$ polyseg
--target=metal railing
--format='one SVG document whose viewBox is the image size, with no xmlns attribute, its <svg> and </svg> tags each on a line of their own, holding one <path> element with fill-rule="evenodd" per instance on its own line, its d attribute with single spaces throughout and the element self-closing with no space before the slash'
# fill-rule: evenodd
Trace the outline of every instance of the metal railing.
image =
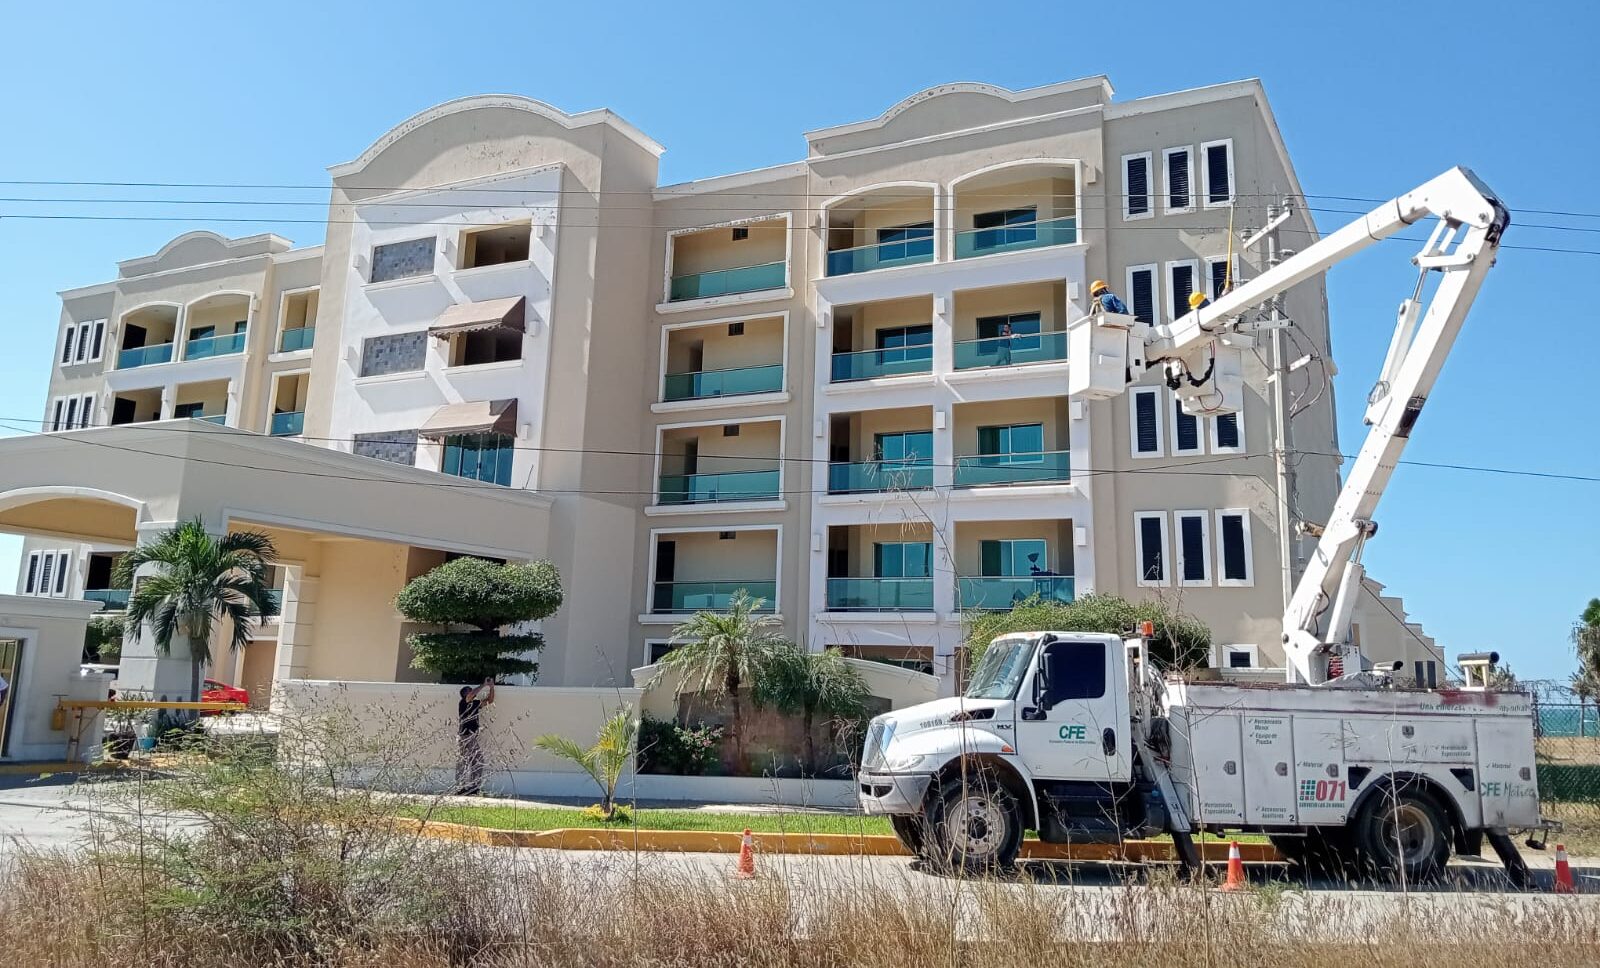
<svg viewBox="0 0 1600 968">
<path fill-rule="evenodd" d="M 669 301 L 679 301 L 779 288 L 786 284 L 786 262 L 779 261 L 765 264 L 704 272 L 672 277 L 669 289 Z"/>
<path fill-rule="evenodd" d="M 664 401 L 677 401 L 780 391 L 783 385 L 783 364 L 771 364 L 713 370 L 706 370 L 666 375 L 664 383 Z"/>
</svg>

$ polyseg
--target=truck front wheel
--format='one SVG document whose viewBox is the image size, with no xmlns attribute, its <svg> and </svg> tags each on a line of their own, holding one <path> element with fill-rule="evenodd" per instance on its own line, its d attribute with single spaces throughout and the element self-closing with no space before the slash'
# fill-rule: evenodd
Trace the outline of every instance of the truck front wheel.
<svg viewBox="0 0 1600 968">
<path fill-rule="evenodd" d="M 890 821 L 894 834 L 901 844 L 915 856 L 922 856 L 926 845 L 925 824 L 923 816 L 890 815 Z"/>
<path fill-rule="evenodd" d="M 1402 875 L 1409 882 L 1429 880 L 1441 874 L 1448 860 L 1450 845 L 1450 829 L 1445 814 L 1432 797 L 1419 790 L 1402 788 L 1391 791 L 1377 791 L 1363 807 L 1352 826 L 1352 838 L 1362 865 L 1377 875 L 1390 878 Z"/>
<path fill-rule="evenodd" d="M 966 873 L 993 873 L 1011 869 L 1019 850 L 1023 833 L 1019 805 L 1016 798 L 992 770 L 977 769 L 949 778 L 942 786 L 930 805 L 928 853 L 938 855 L 934 859 Z"/>
</svg>

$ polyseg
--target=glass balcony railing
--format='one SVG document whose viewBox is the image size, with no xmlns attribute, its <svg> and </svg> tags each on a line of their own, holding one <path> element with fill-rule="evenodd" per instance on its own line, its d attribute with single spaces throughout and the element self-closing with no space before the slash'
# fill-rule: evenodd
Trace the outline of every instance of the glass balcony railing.
<svg viewBox="0 0 1600 968">
<path fill-rule="evenodd" d="M 118 355 L 118 369 L 128 369 L 170 362 L 173 358 L 174 345 L 170 342 L 123 350 Z"/>
<path fill-rule="evenodd" d="M 292 352 L 311 348 L 314 342 L 315 328 L 310 326 L 287 329 L 283 331 L 280 342 L 280 352 Z"/>
<path fill-rule="evenodd" d="M 663 475 L 660 480 L 659 503 L 665 505 L 710 503 L 777 499 L 780 492 L 779 470 L 773 469 L 685 475 Z"/>
<path fill-rule="evenodd" d="M 826 585 L 826 608 L 831 611 L 933 611 L 933 580 L 929 578 L 828 578 Z"/>
<path fill-rule="evenodd" d="M 1070 480 L 1069 451 L 1053 451 L 1049 452 L 999 455 L 982 455 L 956 458 L 953 484 L 958 487 L 970 487 L 1045 482 L 1064 482 Z"/>
<path fill-rule="evenodd" d="M 1062 331 L 1036 334 L 1004 336 L 971 340 L 957 341 L 954 345 L 954 368 L 958 370 L 997 367 L 1066 360 L 1067 356 L 1067 334 Z"/>
<path fill-rule="evenodd" d="M 870 271 L 876 269 L 932 262 L 934 255 L 934 243 L 932 237 L 893 242 L 877 243 L 849 248 L 832 250 L 826 253 L 826 275 L 835 276 Z"/>
<path fill-rule="evenodd" d="M 668 402 L 781 391 L 783 384 L 783 364 L 764 365 L 716 370 L 709 370 L 666 375 L 664 385 L 664 399 Z"/>
<path fill-rule="evenodd" d="M 957 259 L 1057 245 L 1072 244 L 1077 241 L 1076 218 L 1071 216 L 1053 219 L 980 229 L 957 233 L 955 254 Z"/>
<path fill-rule="evenodd" d="M 121 611 L 126 609 L 131 593 L 131 589 L 92 589 L 84 591 L 82 598 L 86 601 L 93 601 L 101 603 L 101 611 Z"/>
<path fill-rule="evenodd" d="M 303 434 L 304 422 L 304 412 L 284 412 L 272 414 L 270 433 L 275 436 L 293 436 Z"/>
<path fill-rule="evenodd" d="M 226 425 L 226 414 L 220 414 L 206 415 L 202 414 L 195 414 L 191 418 L 219 425 Z"/>
<path fill-rule="evenodd" d="M 673 277 L 670 286 L 670 301 L 680 301 L 780 288 L 786 284 L 786 264 L 781 261 L 767 264 L 719 270 Z"/>
<path fill-rule="evenodd" d="M 283 601 L 283 591 L 280 589 L 273 589 L 268 592 L 267 597 L 274 605 L 279 617 L 281 617 L 281 613 Z"/>
<path fill-rule="evenodd" d="M 742 590 L 751 597 L 762 600 L 761 613 L 773 612 L 776 592 L 776 582 L 772 580 L 727 580 L 723 581 L 659 581 L 655 583 L 651 612 L 656 613 L 688 613 L 706 610 L 715 611 L 725 610 L 734 596 Z"/>
<path fill-rule="evenodd" d="M 932 486 L 932 460 L 909 461 L 876 461 L 849 463 L 833 463 L 829 465 L 828 484 L 829 494 L 861 493 L 897 490 L 925 489 Z"/>
<path fill-rule="evenodd" d="M 1070 576 L 1051 576 L 1039 575 L 1018 577 L 978 577 L 958 579 L 958 601 L 961 609 L 990 610 L 1009 610 L 1018 604 L 1036 596 L 1043 600 L 1067 603 L 1074 601 L 1074 579 Z"/>
<path fill-rule="evenodd" d="M 185 344 L 184 359 L 190 360 L 242 353 L 245 347 L 247 333 L 242 331 L 231 334 L 191 339 Z"/>
<path fill-rule="evenodd" d="M 931 373 L 932 367 L 932 345 L 923 345 L 878 349 L 847 353 L 833 353 L 831 367 L 831 382 L 848 382 L 890 376 Z"/>
</svg>

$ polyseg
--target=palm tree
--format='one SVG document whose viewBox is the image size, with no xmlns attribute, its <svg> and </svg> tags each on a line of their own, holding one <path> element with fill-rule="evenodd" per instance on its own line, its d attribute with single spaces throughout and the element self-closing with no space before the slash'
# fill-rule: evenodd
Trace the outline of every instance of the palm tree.
<svg viewBox="0 0 1600 968">
<path fill-rule="evenodd" d="M 702 611 L 675 627 L 670 640 L 677 645 L 660 660 L 661 674 L 672 672 L 679 674 L 678 694 L 691 691 L 727 697 L 731 705 L 730 733 L 734 744 L 736 765 L 741 771 L 745 766 L 741 689 L 747 683 L 757 682 L 770 666 L 775 653 L 788 644 L 781 631 L 781 623 L 775 616 L 758 614 L 765 602 L 740 590 L 733 595 L 725 612 Z"/>
<path fill-rule="evenodd" d="M 191 663 L 190 701 L 199 701 L 202 669 L 211 659 L 210 640 L 220 621 L 229 620 L 231 629 L 230 650 L 237 651 L 250 641 L 257 622 L 279 612 L 267 579 L 268 559 L 275 557 L 275 549 L 268 535 L 249 531 L 229 533 L 215 539 L 197 519 L 161 533 L 154 542 L 137 547 L 120 558 L 115 576 L 122 582 L 132 581 L 136 571 L 144 565 L 156 565 L 159 569 L 138 579 L 126 610 L 126 621 L 135 629 L 149 621 L 158 651 L 169 655 L 175 635 L 187 638 Z"/>
<path fill-rule="evenodd" d="M 805 768 L 808 775 L 816 776 L 817 761 L 813 725 L 819 715 L 831 724 L 840 725 L 861 719 L 867 714 L 871 694 L 863 677 L 837 649 L 813 652 L 790 645 L 778 651 L 771 666 L 755 685 L 752 698 L 757 705 L 770 705 L 786 713 L 800 715 L 804 731 Z"/>
<path fill-rule="evenodd" d="M 1571 630 L 1571 640 L 1575 648 L 1578 662 L 1578 671 L 1571 676 L 1571 686 L 1579 701 L 1579 735 L 1583 735 L 1585 710 L 1584 706 L 1587 701 L 1600 699 L 1600 598 L 1593 598 L 1588 604 Z"/>
<path fill-rule="evenodd" d="M 630 706 L 622 706 L 601 727 L 594 745 L 585 749 L 572 740 L 556 734 L 546 734 L 533 741 L 536 747 L 576 763 L 599 785 L 602 793 L 602 813 L 605 820 L 611 820 L 615 811 L 615 792 L 622 772 L 633 759 L 639 724 Z"/>
</svg>

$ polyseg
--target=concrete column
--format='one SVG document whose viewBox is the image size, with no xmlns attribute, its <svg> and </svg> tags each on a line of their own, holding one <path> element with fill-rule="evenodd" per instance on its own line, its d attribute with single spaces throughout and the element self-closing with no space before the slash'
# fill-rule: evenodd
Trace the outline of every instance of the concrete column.
<svg viewBox="0 0 1600 968">
<path fill-rule="evenodd" d="M 239 381 L 231 378 L 227 384 L 225 408 L 225 424 L 229 427 L 239 427 L 240 396 Z"/>
<path fill-rule="evenodd" d="M 282 606 L 279 621 L 279 633 L 274 684 L 286 679 L 307 677 L 320 581 L 319 577 L 305 575 L 303 566 L 286 564 Z M 275 700 L 279 693 L 275 687 L 273 693 Z"/>
<path fill-rule="evenodd" d="M 168 420 L 173 418 L 175 407 L 176 385 L 168 384 L 162 388 L 160 407 L 160 419 Z"/>
</svg>

